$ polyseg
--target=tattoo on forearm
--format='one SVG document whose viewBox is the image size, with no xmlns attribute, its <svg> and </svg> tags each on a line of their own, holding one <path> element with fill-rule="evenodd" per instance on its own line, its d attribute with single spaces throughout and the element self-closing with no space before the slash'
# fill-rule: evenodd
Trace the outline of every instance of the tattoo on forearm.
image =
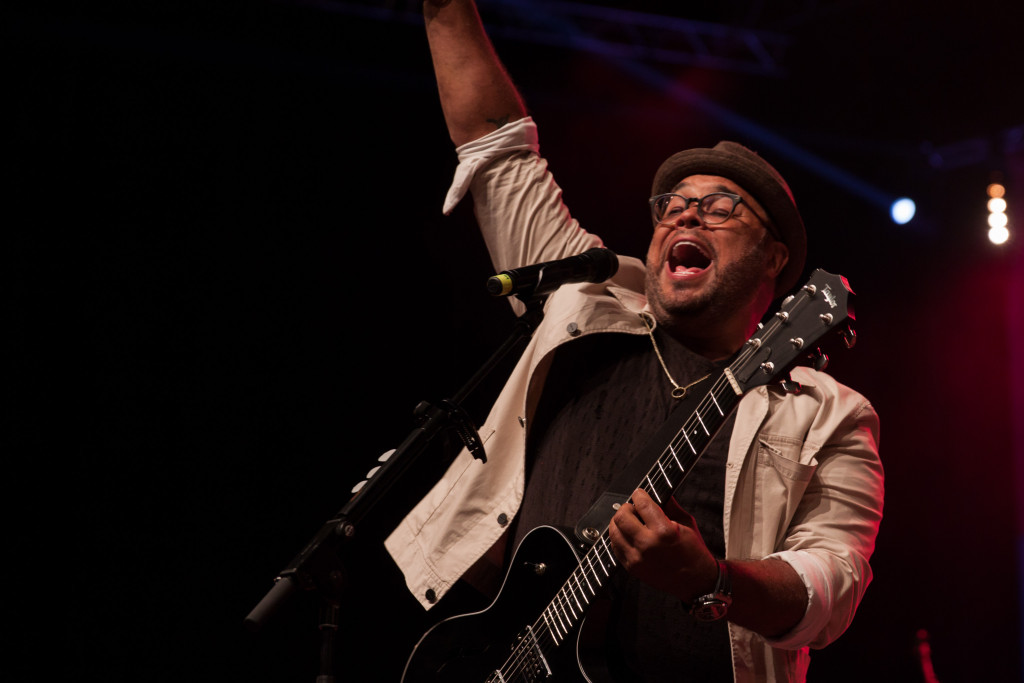
<svg viewBox="0 0 1024 683">
<path fill-rule="evenodd" d="M 506 115 L 500 118 L 496 119 L 490 118 L 486 119 L 487 122 L 494 124 L 496 128 L 500 128 L 509 123 L 510 116 L 506 114 Z"/>
</svg>

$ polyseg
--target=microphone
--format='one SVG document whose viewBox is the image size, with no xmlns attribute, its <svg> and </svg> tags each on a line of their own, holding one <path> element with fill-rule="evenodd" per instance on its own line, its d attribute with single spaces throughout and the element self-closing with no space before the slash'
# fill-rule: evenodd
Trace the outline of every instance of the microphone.
<svg viewBox="0 0 1024 683">
<path fill-rule="evenodd" d="M 487 282 L 487 290 L 494 296 L 506 296 L 525 293 L 532 295 L 539 295 L 548 293 L 567 283 L 584 282 L 598 283 L 606 280 L 614 275 L 618 268 L 618 258 L 613 252 L 605 248 L 596 247 L 575 256 L 504 271 L 489 278 Z"/>
</svg>

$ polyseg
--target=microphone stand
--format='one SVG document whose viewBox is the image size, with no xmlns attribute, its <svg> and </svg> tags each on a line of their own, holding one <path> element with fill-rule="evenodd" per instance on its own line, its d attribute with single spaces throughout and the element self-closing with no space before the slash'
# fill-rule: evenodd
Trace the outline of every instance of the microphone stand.
<svg viewBox="0 0 1024 683">
<path fill-rule="evenodd" d="M 543 318 L 543 307 L 547 296 L 535 296 L 532 289 L 515 295 L 526 304 L 526 312 L 517 319 L 509 336 L 497 350 L 455 395 L 436 404 L 422 401 L 413 412 L 419 423 L 395 450 L 380 457 L 384 464 L 370 472 L 369 478 L 354 489 L 355 493 L 340 511 L 325 523 L 310 541 L 277 576 L 272 587 L 245 619 L 244 624 L 249 631 L 256 632 L 263 628 L 284 605 L 302 592 L 319 591 L 325 601 L 320 615 L 321 646 L 319 683 L 333 683 L 334 641 L 339 625 L 340 605 L 349 586 L 343 555 L 348 545 L 357 537 L 364 523 L 372 520 L 373 511 L 430 444 L 444 429 L 454 428 L 474 457 L 486 463 L 486 455 L 476 430 L 461 404 L 490 372 L 515 348 L 529 339 Z"/>
</svg>

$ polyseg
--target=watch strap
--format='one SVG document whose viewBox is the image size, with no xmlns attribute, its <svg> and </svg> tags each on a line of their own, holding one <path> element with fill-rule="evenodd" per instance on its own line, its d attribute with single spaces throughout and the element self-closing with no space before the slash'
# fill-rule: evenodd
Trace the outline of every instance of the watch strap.
<svg viewBox="0 0 1024 683">
<path fill-rule="evenodd" d="M 695 618 L 702 621 L 711 621 L 719 619 L 725 616 L 732 601 L 731 577 L 728 565 L 724 560 L 716 560 L 718 567 L 718 575 L 713 592 L 699 597 L 694 601 L 689 610 L 690 614 Z"/>
</svg>

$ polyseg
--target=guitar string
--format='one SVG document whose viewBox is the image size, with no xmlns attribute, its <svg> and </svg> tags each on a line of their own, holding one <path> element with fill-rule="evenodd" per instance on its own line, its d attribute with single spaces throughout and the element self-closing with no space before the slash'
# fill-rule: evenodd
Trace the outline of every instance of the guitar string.
<svg viewBox="0 0 1024 683">
<path fill-rule="evenodd" d="M 687 434 L 695 433 L 698 423 L 703 429 L 704 425 L 699 418 L 701 414 L 707 415 L 710 411 L 709 401 L 714 403 L 715 409 L 720 415 L 724 414 L 714 397 L 724 393 L 720 391 L 727 381 L 723 373 L 701 401 L 694 413 L 698 418 L 695 423 L 692 414 L 685 426 L 670 443 L 670 447 L 664 450 L 655 465 L 664 473 L 663 463 L 671 466 L 674 460 L 682 469 L 682 464 L 678 462 L 674 447 L 682 448 L 681 434 L 690 447 L 691 451 L 695 450 L 689 440 Z M 737 359 L 730 367 L 730 371 L 737 375 L 750 358 L 760 349 L 760 345 L 746 344 Z M 771 320 L 765 324 L 761 338 L 772 338 L 785 323 L 777 316 L 773 316 Z M 793 299 L 789 312 L 790 316 L 805 303 L 811 299 L 803 289 L 798 296 Z M 652 475 L 657 479 L 657 472 L 653 466 L 646 477 L 653 489 Z M 669 481 L 665 475 L 666 482 L 673 488 L 678 485 Z M 683 468 L 681 473 L 685 476 L 686 472 Z M 706 435 L 711 436 L 704 428 Z M 672 458 L 668 458 L 666 454 L 670 454 Z"/>
<path fill-rule="evenodd" d="M 575 627 L 585 609 L 579 602 L 578 593 L 589 608 L 591 600 L 596 594 L 588 596 L 583 588 L 583 581 L 586 581 L 586 571 L 582 561 L 572 573 L 545 611 L 549 612 L 553 605 L 570 624 L 567 628 L 563 623 L 561 628 L 565 633 L 560 638 L 564 640 Z M 513 662 L 507 662 L 505 670 L 516 675 L 523 672 L 523 667 L 530 667 L 530 662 L 532 658 L 531 650 L 535 645 L 540 649 L 542 654 L 559 645 L 552 634 L 543 615 L 535 622 L 530 633 L 531 638 L 529 642 L 524 639 L 514 651 Z M 601 544 L 596 544 L 583 557 L 593 567 L 591 555 L 596 554 L 598 563 L 607 568 L 600 556 Z M 728 382 L 723 373 L 716 381 L 709 394 L 716 392 L 722 393 L 723 389 L 727 388 Z M 721 412 L 716 401 L 708 401 L 706 397 L 698 406 L 697 411 L 703 410 L 705 415 L 709 414 L 711 405 L 714 404 L 717 412 Z M 752 351 L 742 352 L 740 357 L 732 366 L 739 367 L 742 363 L 743 359 L 750 356 Z M 653 467 L 647 474 L 647 482 L 653 487 L 652 475 L 657 475 Z M 581 614 L 577 615 L 570 602 L 575 600 L 580 607 Z M 696 428 L 697 422 L 693 422 L 691 418 L 688 428 Z M 543 641 L 544 636 L 550 640 L 550 645 L 546 646 Z M 595 571 L 594 578 L 601 585 L 600 578 Z M 651 493 L 650 489 L 641 483 L 641 487 Z M 602 542 L 607 534 L 607 528 L 601 538 Z M 661 459 L 665 457 L 667 450 L 662 453 Z"/>
<path fill-rule="evenodd" d="M 581 562 L 577 567 L 555 597 L 554 603 L 571 625 L 567 628 L 563 623 L 562 627 L 566 637 L 575 627 L 577 622 L 581 618 L 572 607 L 571 601 L 576 601 L 582 613 L 584 609 L 576 595 L 580 594 L 588 607 L 591 601 L 583 589 L 580 577 L 583 566 Z M 530 634 L 530 641 L 521 643 L 521 647 L 516 649 L 519 655 L 512 672 L 518 675 L 524 665 L 529 666 L 531 657 L 536 662 L 535 656 L 531 656 L 531 651 L 535 647 L 540 649 L 542 655 L 553 647 L 559 645 L 554 640 L 546 621 L 537 619 Z M 717 380 L 707 396 L 700 403 L 695 412 L 699 417 L 695 423 L 692 418 L 683 430 L 696 430 L 697 424 L 701 425 L 707 437 L 711 436 L 699 416 L 702 410 L 705 416 L 709 415 L 712 402 L 717 412 L 722 416 L 723 412 L 714 397 L 715 392 L 721 393 L 728 383 L 724 373 Z M 733 365 L 732 369 L 742 366 L 756 350 L 748 346 Z M 641 487 L 650 492 L 655 486 L 651 475 L 658 476 L 653 466 L 647 475 L 647 481 L 651 489 L 641 483 Z M 550 647 L 541 642 L 540 636 L 546 636 L 551 639 Z M 660 459 L 665 457 L 665 450 L 658 462 L 658 467 L 664 472 Z M 587 552 L 584 558 L 589 560 L 591 552 Z M 666 483 L 671 484 L 666 475 Z M 595 573 L 595 580 L 600 578 Z M 570 608 L 566 612 L 566 604 Z M 598 563 L 603 561 L 598 557 Z M 536 665 L 530 669 L 537 669 Z M 524 673 L 529 676 L 529 671 Z M 672 465 L 666 460 L 666 464 Z M 658 497 L 655 490 L 654 495 Z"/>
<path fill-rule="evenodd" d="M 565 635 L 558 638 L 563 640 L 570 635 L 585 615 L 586 608 L 592 603 L 584 591 L 580 576 L 586 582 L 586 571 L 580 562 L 549 604 L 534 623 L 530 631 L 530 638 L 543 655 L 560 645 L 548 626 L 544 614 L 555 608 L 560 608 L 569 626 L 562 625 Z M 686 434 L 691 430 L 695 432 L 698 425 L 704 428 L 705 434 L 708 438 L 712 437 L 700 419 L 701 410 L 705 416 L 709 414 L 713 403 L 715 411 L 724 416 L 723 412 L 714 398 L 715 393 L 729 395 L 723 390 L 731 383 L 723 372 L 702 400 L 679 433 Z M 529 664 L 524 664 L 530 657 L 530 645 L 521 643 L 513 649 L 513 655 L 500 670 L 517 675 Z M 745 344 L 738 357 L 729 367 L 730 372 L 736 373 L 760 349 L 759 345 Z M 600 538 L 601 543 L 595 543 L 583 557 L 593 567 L 591 554 L 595 554 L 598 562 L 607 573 L 608 567 L 600 557 L 600 547 L 606 547 L 605 538 L 608 533 L 607 527 Z M 772 337 L 784 323 L 776 315 L 762 329 L 762 339 Z M 571 619 L 564 606 L 569 603 L 566 597 L 567 591 L 580 607 L 581 615 L 576 615 L 570 604 L 569 610 L 573 615 Z M 667 447 L 655 463 L 663 471 L 662 460 L 671 467 L 672 462 L 666 459 L 666 454 L 671 454 L 676 461 L 676 455 Z M 651 489 L 655 488 L 651 475 L 657 479 L 657 473 L 653 466 L 645 478 Z M 811 297 L 799 296 L 794 300 L 790 313 Z M 580 606 L 572 587 L 574 581 L 585 605 Z M 683 447 L 678 434 L 669 445 Z M 597 583 L 603 588 L 603 584 L 596 572 L 592 572 Z M 609 559 L 613 567 L 617 565 L 608 548 Z M 540 641 L 545 635 L 550 642 L 546 645 Z M 640 487 L 649 493 L 653 492 L 641 483 Z M 666 482 L 674 490 L 674 486 L 665 475 Z M 680 470 L 685 475 L 685 470 Z"/>
<path fill-rule="evenodd" d="M 592 599 L 596 594 L 591 586 L 592 596 L 587 596 L 581 577 L 586 581 L 586 571 L 581 563 L 573 572 L 553 601 L 555 607 L 572 626 L 561 625 L 565 635 L 560 636 L 563 640 L 575 627 L 585 609 L 578 601 L 582 598 L 588 608 Z M 535 646 L 540 649 L 542 655 L 558 645 L 545 621 L 538 619 L 530 633 L 530 640 L 522 642 L 511 673 L 530 675 L 522 670 L 524 666 L 534 670 L 538 667 L 530 666 L 531 660 L 535 661 L 535 656 L 530 653 Z M 718 380 L 711 391 L 721 392 L 728 384 L 723 374 Z M 704 400 L 698 407 L 698 411 L 703 409 L 706 416 L 710 411 L 711 401 Z M 653 467 L 647 477 L 648 485 L 654 486 L 651 476 L 656 474 Z M 572 601 L 576 601 L 582 613 L 578 615 L 572 607 Z M 591 551 L 583 557 L 592 566 Z M 594 551 L 599 555 L 601 546 L 595 545 Z M 542 640 L 545 636 L 551 641 L 547 646 Z M 600 584 L 599 577 L 594 571 L 595 580 Z M 715 402 L 716 412 L 723 413 Z M 690 426 L 694 429 L 697 423 L 691 421 Z M 597 562 L 603 564 L 603 560 L 598 556 Z M 642 487 L 650 492 L 647 487 Z"/>
<path fill-rule="evenodd" d="M 526 642 L 526 634 L 518 647 L 514 648 L 512 661 L 507 661 L 503 670 L 516 675 L 524 672 L 523 666 L 529 667 L 532 656 L 531 651 L 535 645 L 543 654 L 559 645 L 549 629 L 543 613 L 529 632 L 530 642 Z M 588 607 L 591 602 L 583 590 L 580 575 L 583 566 L 581 562 L 568 578 L 544 612 L 548 612 L 555 608 L 561 615 L 554 615 L 560 619 L 563 615 L 570 625 L 560 624 L 565 634 L 559 637 L 564 640 L 576 626 L 580 618 L 571 607 L 567 594 L 572 596 L 571 600 L 578 600 L 574 594 L 579 591 Z M 716 392 L 722 393 L 723 389 L 727 387 L 728 381 L 723 373 L 716 381 L 709 393 L 699 404 L 695 412 L 698 416 L 701 410 L 708 416 L 713 402 L 718 413 L 722 412 L 716 402 L 707 399 Z M 730 368 L 739 368 L 757 350 L 748 345 Z M 696 430 L 697 424 L 704 425 L 699 418 L 695 422 L 692 416 L 682 431 Z M 654 467 L 647 474 L 647 483 L 653 488 L 652 474 L 656 476 Z M 583 558 L 588 559 L 595 549 L 599 555 L 600 546 L 596 544 Z M 542 641 L 545 635 L 551 642 L 547 647 Z M 659 459 L 659 464 L 669 450 L 665 450 Z M 639 486 L 650 493 L 650 489 L 642 484 Z M 596 561 L 603 563 L 599 556 Z M 607 535 L 607 528 L 602 538 Z M 706 436 L 710 435 L 705 428 Z M 595 573 L 595 580 L 599 578 Z M 569 611 L 565 609 L 569 604 Z M 578 588 L 573 588 L 574 583 Z M 581 605 L 581 611 L 585 610 Z"/>
</svg>

